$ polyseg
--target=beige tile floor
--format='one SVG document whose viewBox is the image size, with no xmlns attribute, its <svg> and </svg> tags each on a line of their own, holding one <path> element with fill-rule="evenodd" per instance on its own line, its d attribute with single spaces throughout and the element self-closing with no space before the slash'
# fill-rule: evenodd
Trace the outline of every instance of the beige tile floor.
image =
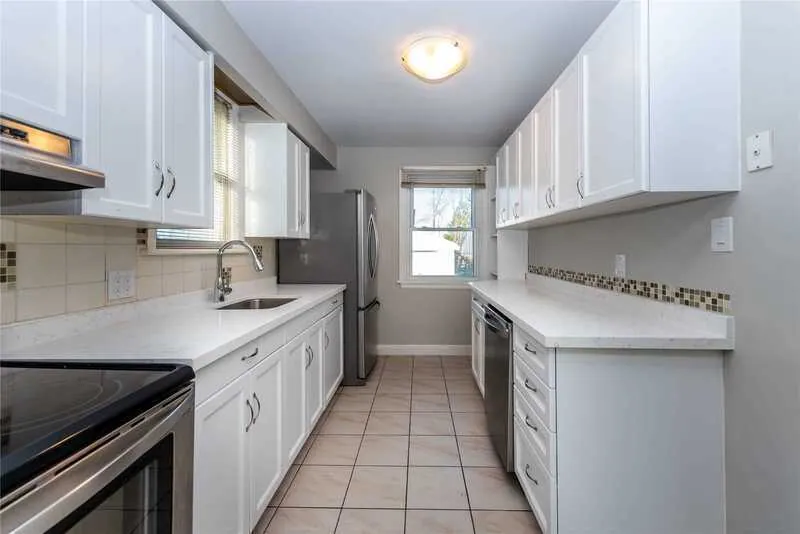
<svg viewBox="0 0 800 534">
<path fill-rule="evenodd" d="M 502 470 L 488 437 L 482 400 L 472 378 L 469 359 L 460 357 L 382 357 L 365 387 L 344 387 L 339 391 L 290 470 L 261 521 L 259 534 L 323 534 L 540 534 L 540 530 L 516 481 Z"/>
</svg>

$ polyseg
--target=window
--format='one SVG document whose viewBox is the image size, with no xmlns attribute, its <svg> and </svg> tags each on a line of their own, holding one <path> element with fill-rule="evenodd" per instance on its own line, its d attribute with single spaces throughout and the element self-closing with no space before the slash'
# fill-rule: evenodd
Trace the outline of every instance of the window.
<svg viewBox="0 0 800 534">
<path fill-rule="evenodd" d="M 485 167 L 404 167 L 401 171 L 400 247 L 400 286 L 431 285 L 454 286 L 479 277 L 478 254 L 480 247 L 478 203 L 479 191 L 485 187 Z"/>
<path fill-rule="evenodd" d="M 240 129 L 237 117 L 239 108 L 222 93 L 216 92 L 214 101 L 213 122 L 213 178 L 214 182 L 213 221 L 213 229 L 158 229 L 151 233 L 151 241 L 155 241 L 155 249 L 216 249 L 225 241 L 241 237 L 243 233 L 243 185 L 241 177 Z"/>
</svg>

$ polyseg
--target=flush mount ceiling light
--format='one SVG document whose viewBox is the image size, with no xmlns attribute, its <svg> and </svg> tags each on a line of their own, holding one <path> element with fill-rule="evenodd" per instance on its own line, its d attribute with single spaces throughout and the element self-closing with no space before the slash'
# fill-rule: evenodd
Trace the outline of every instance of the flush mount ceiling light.
<svg viewBox="0 0 800 534">
<path fill-rule="evenodd" d="M 457 38 L 444 36 L 428 36 L 417 40 L 408 45 L 401 56 L 401 62 L 406 70 L 420 79 L 429 83 L 439 83 L 453 76 L 462 70 L 467 62 L 466 52 Z"/>
</svg>

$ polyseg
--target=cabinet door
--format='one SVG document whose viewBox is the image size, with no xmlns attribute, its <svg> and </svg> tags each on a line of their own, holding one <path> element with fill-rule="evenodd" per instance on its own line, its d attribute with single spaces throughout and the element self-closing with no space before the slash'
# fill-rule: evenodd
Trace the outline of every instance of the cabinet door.
<svg viewBox="0 0 800 534">
<path fill-rule="evenodd" d="M 478 313 L 473 310 L 471 318 L 472 320 L 472 326 L 471 339 L 472 343 L 471 350 L 471 364 L 472 370 L 476 383 L 480 384 L 480 349 L 484 340 L 480 336 L 480 329 L 481 319 Z"/>
<path fill-rule="evenodd" d="M 310 430 L 316 422 L 323 409 L 323 377 L 322 373 L 323 351 L 323 332 L 324 322 L 321 321 L 311 328 L 306 335 L 306 342 L 307 360 L 305 366 L 306 421 L 306 428 Z"/>
<path fill-rule="evenodd" d="M 536 212 L 535 206 L 536 202 L 535 194 L 534 171 L 534 115 L 532 111 L 526 118 L 522 124 L 519 131 L 520 135 L 519 152 L 520 150 L 520 166 L 519 170 L 520 192 L 519 196 L 521 205 L 519 209 L 521 218 L 530 218 L 534 216 Z"/>
<path fill-rule="evenodd" d="M 509 220 L 509 216 L 507 207 L 508 203 L 509 158 L 509 153 L 508 142 L 501 147 L 497 157 L 497 176 L 496 199 L 497 227 L 502 227 Z"/>
<path fill-rule="evenodd" d="M 581 91 L 579 62 L 576 58 L 565 70 L 553 86 L 554 112 L 554 192 L 550 195 L 557 211 L 562 211 L 575 208 L 579 205 L 578 182 L 580 177 L 581 163 L 581 125 L 580 100 Z"/>
<path fill-rule="evenodd" d="M 288 234 L 291 237 L 300 237 L 302 225 L 301 216 L 301 204 L 300 200 L 301 196 L 300 183 L 300 161 L 301 143 L 299 139 L 287 129 L 286 133 L 288 137 L 287 144 L 287 150 L 286 179 L 287 183 L 285 203 L 286 203 L 286 210 Z"/>
<path fill-rule="evenodd" d="M 87 2 L 87 43 L 86 60 L 86 128 L 83 145 L 85 163 L 90 167 L 102 169 L 106 176 L 106 187 L 83 192 L 83 214 L 158 223 L 162 220 L 163 198 L 166 193 L 162 154 L 162 12 L 150 1 L 123 0 L 115 2 Z"/>
<path fill-rule="evenodd" d="M 325 319 L 323 334 L 323 350 L 324 354 L 323 363 L 323 381 L 324 403 L 326 404 L 330 401 L 343 377 L 343 346 L 342 341 L 343 313 L 341 308 Z"/>
<path fill-rule="evenodd" d="M 249 469 L 251 485 L 250 529 L 254 528 L 257 522 L 268 505 L 282 479 L 283 469 L 283 451 L 281 446 L 282 386 L 283 354 L 284 348 L 269 356 L 249 372 L 250 378 L 251 401 L 256 412 L 254 422 L 249 432 Z"/>
<path fill-rule="evenodd" d="M 310 238 L 310 211 L 309 207 L 310 201 L 310 150 L 305 144 L 298 140 L 298 206 L 300 219 L 299 238 Z"/>
<path fill-rule="evenodd" d="M 639 2 L 621 2 L 611 13 L 587 42 L 581 54 L 582 68 L 584 134 L 583 149 L 583 185 L 584 203 L 600 202 L 643 190 L 645 185 L 641 162 L 641 130 L 639 20 L 641 7 Z"/>
<path fill-rule="evenodd" d="M 212 151 L 211 133 L 212 113 L 213 62 L 210 55 L 203 50 L 171 20 L 164 15 L 164 158 L 166 178 L 164 212 L 164 223 L 197 228 L 211 228 L 213 224 Z"/>
<path fill-rule="evenodd" d="M 512 135 L 508 142 L 508 197 L 506 206 L 508 211 L 508 217 L 511 222 L 516 221 L 520 215 L 520 129 L 517 129 Z"/>
<path fill-rule="evenodd" d="M 534 166 L 534 173 L 537 215 L 545 214 L 551 209 L 552 203 L 549 197 L 552 191 L 553 175 L 553 104 L 552 93 L 550 89 L 542 98 L 533 110 Z"/>
<path fill-rule="evenodd" d="M 301 448 L 305 440 L 306 433 L 305 400 L 305 382 L 307 355 L 306 350 L 305 336 L 299 336 L 287 345 L 284 351 L 283 358 L 282 395 L 282 443 L 284 468 L 290 465 Z"/>
<path fill-rule="evenodd" d="M 52 0 L 48 1 L 4 1 L 0 4 L 0 105 L 3 115 L 78 139 L 83 137 L 83 100 L 82 89 L 83 65 L 84 9 L 89 2 L 69 0 Z"/>
<path fill-rule="evenodd" d="M 253 414 L 249 389 L 249 375 L 244 375 L 228 385 L 195 409 L 195 435 L 193 529 L 194 534 L 250 534 L 249 510 L 249 477 L 247 440 Z"/>
</svg>

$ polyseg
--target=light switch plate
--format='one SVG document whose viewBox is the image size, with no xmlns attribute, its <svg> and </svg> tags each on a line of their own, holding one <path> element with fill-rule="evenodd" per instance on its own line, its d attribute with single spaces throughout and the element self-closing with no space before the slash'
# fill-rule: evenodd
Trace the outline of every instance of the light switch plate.
<svg viewBox="0 0 800 534">
<path fill-rule="evenodd" d="M 623 254 L 617 254 L 615 257 L 615 270 L 614 268 L 615 277 L 622 278 L 626 278 L 626 256 Z"/>
<path fill-rule="evenodd" d="M 135 272 L 132 270 L 125 270 L 121 271 L 109 271 L 108 276 L 108 301 L 134 297 L 136 292 L 135 283 Z"/>
<path fill-rule="evenodd" d="M 747 169 L 749 172 L 753 172 L 768 168 L 773 166 L 772 145 L 772 131 L 768 130 L 754 134 L 746 139 Z"/>
<path fill-rule="evenodd" d="M 711 250 L 714 252 L 733 252 L 733 217 L 724 217 L 711 220 Z"/>
</svg>

